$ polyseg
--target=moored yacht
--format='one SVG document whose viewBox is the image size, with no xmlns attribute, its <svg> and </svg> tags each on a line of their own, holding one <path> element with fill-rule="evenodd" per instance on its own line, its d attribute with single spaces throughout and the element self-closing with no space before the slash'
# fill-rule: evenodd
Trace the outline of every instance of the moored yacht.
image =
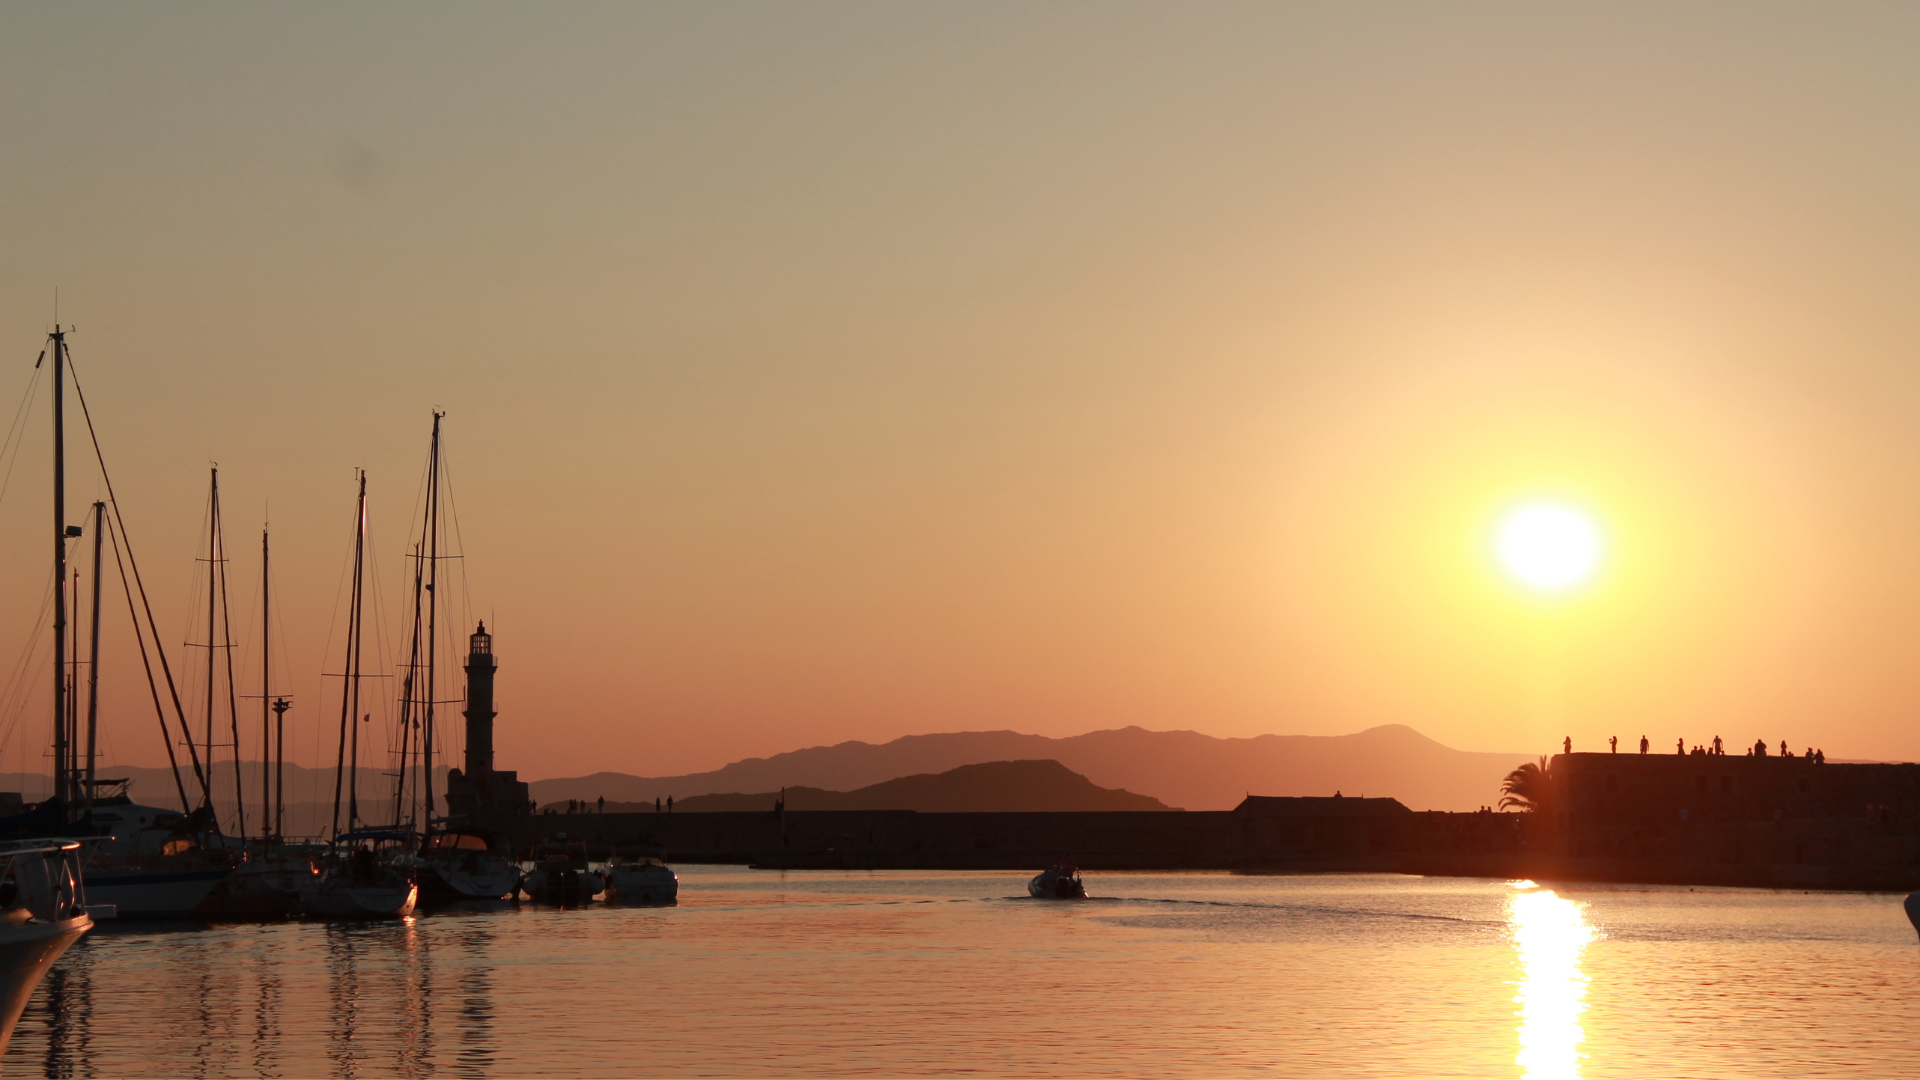
<svg viewBox="0 0 1920 1080">
<path fill-rule="evenodd" d="M 422 843 L 417 860 L 423 902 L 446 902 L 481 899 L 506 899 L 514 893 L 520 881 L 520 870 L 505 854 L 495 850 L 485 835 L 470 831 L 450 831 L 431 834 Z"/>
<path fill-rule="evenodd" d="M 658 857 L 617 851 L 603 869 L 606 882 L 608 899 L 615 902 L 634 904 L 677 905 L 677 875 Z"/>
<path fill-rule="evenodd" d="M 585 845 L 581 843 L 550 842 L 537 845 L 533 853 L 532 866 L 521 879 L 520 889 L 536 902 L 572 904 L 589 902 L 605 890 L 604 878 L 590 869 Z"/>
<path fill-rule="evenodd" d="M 362 831 L 342 835 L 327 853 L 315 863 L 315 872 L 297 887 L 297 908 L 302 915 L 336 918 L 400 918 L 411 914 L 417 904 L 419 888 L 410 869 L 403 865 L 394 846 L 404 846 L 409 838 L 401 832 Z"/>
<path fill-rule="evenodd" d="M 126 792 L 130 784 L 124 780 L 99 780 L 91 810 L 92 832 L 99 837 L 84 856 L 87 892 L 96 904 L 113 904 L 120 919 L 172 919 L 193 917 L 233 872 L 226 853 L 202 844 L 202 837 L 192 829 L 188 814 L 135 803 Z M 104 797 L 97 794 L 101 787 L 110 790 Z"/>
</svg>

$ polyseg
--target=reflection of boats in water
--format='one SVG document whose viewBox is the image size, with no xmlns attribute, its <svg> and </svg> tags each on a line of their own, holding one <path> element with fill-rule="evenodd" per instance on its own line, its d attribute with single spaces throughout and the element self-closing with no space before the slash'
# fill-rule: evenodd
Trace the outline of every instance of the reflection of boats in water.
<svg viewBox="0 0 1920 1080">
<path fill-rule="evenodd" d="M 609 900 L 621 903 L 667 905 L 677 904 L 678 877 L 664 862 L 662 858 L 617 851 L 603 869 Z"/>
<path fill-rule="evenodd" d="M 532 899 L 538 902 L 567 904 L 588 902 L 603 892 L 606 884 L 601 876 L 590 869 L 584 844 L 556 842 L 538 845 L 533 852 L 533 867 L 521 878 L 520 887 Z"/>
<path fill-rule="evenodd" d="M 23 1010 L 48 968 L 93 924 L 87 909 L 77 840 L 43 839 L 0 842 L 0 858 L 6 861 L 0 875 L 0 1049 L 4 1049 Z"/>
<path fill-rule="evenodd" d="M 1073 899 L 1085 898 L 1087 894 L 1076 865 L 1069 860 L 1051 866 L 1030 881 L 1028 888 L 1031 896 L 1036 898 Z"/>
<path fill-rule="evenodd" d="M 297 896 L 298 911 L 307 915 L 340 918 L 398 918 L 411 914 L 417 904 L 419 889 L 411 872 L 396 859 L 393 845 L 405 845 L 409 837 L 399 832 L 362 831 L 342 835 L 325 857 L 316 862 L 317 872 L 299 886 Z"/>
</svg>

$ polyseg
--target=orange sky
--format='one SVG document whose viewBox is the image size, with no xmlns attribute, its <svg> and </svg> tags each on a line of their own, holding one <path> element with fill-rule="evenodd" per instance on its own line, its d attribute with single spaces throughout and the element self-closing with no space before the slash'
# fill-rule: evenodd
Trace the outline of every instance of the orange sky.
<svg viewBox="0 0 1920 1080">
<path fill-rule="evenodd" d="M 611 769 L 662 775 L 839 739 L 1003 727 L 1058 736 L 1129 724 L 1227 734 L 1345 732 L 1400 721 L 1458 748 L 1543 752 L 1563 737 L 1815 744 L 1840 757 L 1920 757 L 1920 306 L 1920 12 L 1909 6 L 972 5 L 104 7 L 77 4 L 0 9 L 1 403 L 12 415 L 59 301 L 166 629 L 186 639 L 207 462 L 221 462 L 237 605 L 252 603 L 259 521 L 271 502 L 299 758 L 331 757 L 338 594 L 356 466 L 368 468 L 388 634 L 400 631 L 405 546 L 433 405 L 445 408 L 470 603 L 498 629 L 501 764 L 536 778 Z M 1540 494 L 1589 506 L 1610 542 L 1601 580 L 1558 602 L 1521 594 L 1488 561 L 1498 511 Z M 46 578 L 45 395 L 0 503 L 0 657 L 17 664 Z M 163 754 L 136 667 L 122 649 L 104 665 L 110 757 L 149 765 Z M 41 761 L 46 689 L 0 700 L 0 771 Z M 98 481 L 75 473 L 75 520 Z"/>
</svg>

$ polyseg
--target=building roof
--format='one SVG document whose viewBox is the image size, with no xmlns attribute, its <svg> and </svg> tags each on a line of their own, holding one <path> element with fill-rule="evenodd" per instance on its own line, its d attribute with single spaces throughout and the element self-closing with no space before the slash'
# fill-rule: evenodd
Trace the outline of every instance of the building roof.
<svg viewBox="0 0 1920 1080">
<path fill-rule="evenodd" d="M 1388 797 L 1366 798 L 1336 796 L 1327 797 L 1279 797 L 1247 796 L 1234 812 L 1267 816 L 1316 816 L 1365 817 L 1407 815 L 1413 812 L 1396 799 Z"/>
</svg>

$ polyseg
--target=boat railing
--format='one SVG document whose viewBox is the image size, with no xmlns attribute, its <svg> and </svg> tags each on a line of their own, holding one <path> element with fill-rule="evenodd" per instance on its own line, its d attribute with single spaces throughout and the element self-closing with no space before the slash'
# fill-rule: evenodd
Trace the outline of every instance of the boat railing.
<svg viewBox="0 0 1920 1080">
<path fill-rule="evenodd" d="M 77 839 L 56 838 L 0 842 L 0 886 L 0 909 L 19 911 L 45 922 L 55 922 L 83 915 L 87 912 L 79 853 L 82 843 Z"/>
</svg>

